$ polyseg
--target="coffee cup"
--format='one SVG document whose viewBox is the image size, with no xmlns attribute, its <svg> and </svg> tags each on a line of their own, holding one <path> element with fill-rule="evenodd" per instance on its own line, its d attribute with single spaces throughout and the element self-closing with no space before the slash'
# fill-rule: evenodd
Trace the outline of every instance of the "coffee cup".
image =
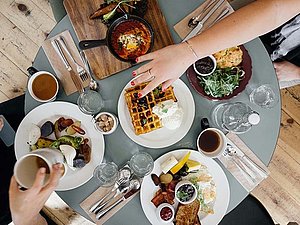
<svg viewBox="0 0 300 225">
<path fill-rule="evenodd" d="M 227 147 L 227 139 L 224 133 L 220 130 L 216 128 L 210 128 L 209 125 L 208 120 L 205 118 L 201 120 L 201 124 L 203 131 L 198 135 L 197 142 L 197 147 L 200 153 L 201 153 L 205 156 L 213 158 L 217 158 L 219 156 L 224 152 Z"/>
<path fill-rule="evenodd" d="M 63 164 L 64 160 L 63 154 L 58 150 L 54 149 L 45 148 L 41 149 L 29 153 L 20 158 L 16 163 L 14 169 L 14 175 L 18 184 L 23 187 L 28 188 L 32 187 L 38 170 L 43 166 L 46 170 L 46 174 L 43 183 L 45 186 L 48 182 L 51 174 L 53 170 L 52 167 L 54 164 L 61 163 L 63 165 L 61 169 L 62 171 L 61 180 L 67 172 L 67 167 Z"/>
<path fill-rule="evenodd" d="M 32 75 L 31 76 L 28 81 L 28 90 L 31 96 L 37 101 L 41 102 L 45 102 L 54 101 L 58 92 L 59 88 L 59 84 L 55 76 L 52 74 L 46 71 L 38 71 L 32 67 L 28 68 L 28 72 Z"/>
</svg>

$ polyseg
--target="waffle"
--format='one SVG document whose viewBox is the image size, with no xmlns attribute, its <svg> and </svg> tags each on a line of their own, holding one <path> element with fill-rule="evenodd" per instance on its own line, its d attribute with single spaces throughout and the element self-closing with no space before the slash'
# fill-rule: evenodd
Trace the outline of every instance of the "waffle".
<svg viewBox="0 0 300 225">
<path fill-rule="evenodd" d="M 173 87 L 168 87 L 165 92 L 162 92 L 161 85 L 156 88 L 145 96 L 139 99 L 137 94 L 149 83 L 142 83 L 142 84 L 129 88 L 125 90 L 125 98 L 131 118 L 134 129 L 136 135 L 144 134 L 160 128 L 162 127 L 162 123 L 160 119 L 157 115 L 152 112 L 152 108 L 158 103 L 168 100 L 172 100 L 177 101 L 173 91 Z"/>
</svg>

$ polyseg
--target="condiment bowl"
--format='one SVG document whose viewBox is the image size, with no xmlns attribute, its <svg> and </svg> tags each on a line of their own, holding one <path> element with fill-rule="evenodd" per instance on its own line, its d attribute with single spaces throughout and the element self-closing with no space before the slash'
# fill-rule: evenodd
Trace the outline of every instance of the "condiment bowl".
<svg viewBox="0 0 300 225">
<path fill-rule="evenodd" d="M 156 210 L 156 214 L 158 219 L 161 223 L 169 223 L 173 221 L 175 215 L 175 211 L 173 206 L 167 203 L 164 203 L 160 204 Z M 165 214 L 168 213 L 172 213 L 171 217 Z M 164 216 L 167 216 L 168 219 L 163 219 Z"/>
<path fill-rule="evenodd" d="M 113 133 L 116 129 L 118 125 L 118 119 L 114 114 L 107 112 L 101 112 L 95 116 L 95 125 L 96 129 L 102 133 L 102 134 L 107 135 Z"/>
<path fill-rule="evenodd" d="M 198 195 L 197 189 L 190 181 L 186 180 L 182 180 L 176 185 L 175 190 L 175 198 L 179 203 L 184 204 L 188 204 L 192 202 L 197 198 L 197 193 Z M 189 194 L 192 189 L 192 192 L 194 193 L 190 194 L 191 196 L 187 200 L 183 200 L 179 195 L 180 195 L 179 192 L 183 191 Z"/>
<path fill-rule="evenodd" d="M 213 55 L 209 55 L 206 57 L 202 58 L 198 60 L 193 64 L 193 68 L 196 73 L 201 76 L 207 76 L 213 73 L 216 69 L 217 63 L 215 57 Z M 213 63 L 211 66 L 212 66 L 212 69 L 208 71 L 202 71 L 198 68 L 197 69 L 197 65 L 201 66 L 203 70 L 205 70 L 205 67 L 209 67 L 208 62 L 209 61 Z"/>
</svg>

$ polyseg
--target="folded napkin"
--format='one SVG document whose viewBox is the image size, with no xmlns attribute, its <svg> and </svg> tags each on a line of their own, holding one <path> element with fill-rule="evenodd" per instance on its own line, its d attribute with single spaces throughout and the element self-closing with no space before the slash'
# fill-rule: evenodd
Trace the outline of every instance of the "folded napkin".
<svg viewBox="0 0 300 225">
<path fill-rule="evenodd" d="M 195 17 L 201 14 L 201 13 L 210 2 L 211 1 L 207 0 L 196 9 L 184 18 L 174 26 L 174 28 L 178 35 L 183 39 L 193 30 L 188 25 L 189 20 L 193 17 Z M 221 5 L 208 19 L 204 24 L 203 28 L 200 30 L 203 31 L 212 26 L 222 11 L 228 8 L 228 12 L 225 17 L 232 13 L 234 11 L 230 4 L 226 1 L 224 1 Z"/>
<path fill-rule="evenodd" d="M 68 70 L 65 67 L 62 61 L 58 55 L 57 54 L 51 43 L 51 41 L 55 39 L 60 36 L 63 36 L 68 46 L 69 50 L 71 53 L 76 62 L 84 68 L 84 64 L 81 59 L 80 55 L 74 42 L 68 30 L 65 31 L 45 41 L 42 46 L 45 53 L 59 80 L 63 87 L 66 94 L 67 95 L 69 95 L 77 91 L 77 90 L 72 80 Z M 77 72 L 76 67 L 76 65 L 72 63 L 71 58 L 70 60 L 65 52 L 64 52 L 67 59 L 72 68 L 75 72 Z M 90 79 L 88 79 L 83 82 L 82 83 L 84 87 L 88 87 Z"/>
<path fill-rule="evenodd" d="M 269 175 L 269 171 L 265 165 L 261 161 L 247 146 L 237 135 L 229 132 L 226 136 L 228 138 L 228 142 L 233 148 L 231 149 L 236 151 L 236 155 L 232 156 L 224 154 L 218 158 L 224 166 L 239 182 L 248 192 L 252 191 L 257 185 Z"/>
</svg>

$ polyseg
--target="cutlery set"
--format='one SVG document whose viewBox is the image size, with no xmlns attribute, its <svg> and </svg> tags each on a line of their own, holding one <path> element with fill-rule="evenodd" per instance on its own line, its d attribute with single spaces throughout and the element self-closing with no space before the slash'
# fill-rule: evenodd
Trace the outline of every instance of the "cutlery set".
<svg viewBox="0 0 300 225">
<path fill-rule="evenodd" d="M 196 34 L 201 33 L 204 25 L 208 20 L 221 6 L 225 1 L 226 0 L 210 0 L 205 7 L 198 16 L 194 17 L 191 18 L 188 23 L 188 27 L 193 28 L 183 40 L 182 42 L 186 41 L 191 38 L 195 36 Z M 207 28 L 211 27 L 213 25 L 221 20 L 225 17 L 226 17 L 229 12 L 230 11 L 228 7 L 225 7 L 210 24 Z"/>
<path fill-rule="evenodd" d="M 89 212 L 95 214 L 97 220 L 101 219 L 101 218 L 118 205 L 139 191 L 141 183 L 140 179 L 135 176 L 128 165 L 125 165 L 119 172 L 119 178 L 115 183 L 109 192 L 95 203 L 95 204 L 90 207 Z"/>
<path fill-rule="evenodd" d="M 245 154 L 241 155 L 237 153 L 235 147 L 228 143 L 225 151 L 222 156 L 228 157 L 232 162 L 241 172 L 245 178 L 250 184 L 254 184 L 257 182 L 257 178 L 261 177 L 265 178 L 268 176 L 268 172 L 266 171 Z"/>
<path fill-rule="evenodd" d="M 60 36 L 55 39 L 51 41 L 51 43 L 53 47 L 57 54 L 60 58 L 68 72 L 78 92 L 81 93 L 84 91 L 84 87 L 82 82 L 86 81 L 86 80 L 90 79 L 91 76 L 87 72 L 74 58 L 74 57 L 71 52 L 63 36 Z M 76 72 L 74 71 L 69 62 L 68 59 L 76 66 Z M 67 54 L 68 58 L 66 56 Z"/>
</svg>

